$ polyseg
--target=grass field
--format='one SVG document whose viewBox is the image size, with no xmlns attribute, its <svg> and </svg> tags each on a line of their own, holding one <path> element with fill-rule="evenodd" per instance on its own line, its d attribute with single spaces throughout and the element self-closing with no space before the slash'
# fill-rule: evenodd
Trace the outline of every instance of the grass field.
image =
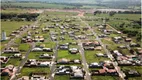
<svg viewBox="0 0 142 80">
<path fill-rule="evenodd" d="M 1 10 L 1 13 L 27 13 L 28 11 L 28 9 L 20 9 L 16 8 L 13 8 L 9 9 Z"/>
<path fill-rule="evenodd" d="M 119 77 L 107 76 L 94 76 L 93 75 L 92 80 L 119 80 Z"/>
<path fill-rule="evenodd" d="M 99 14 L 95 15 L 91 13 L 86 13 L 85 16 L 92 16 L 96 17 L 100 17 L 104 18 L 102 17 L 111 18 L 117 18 L 126 19 L 135 20 L 139 20 L 141 16 L 141 14 L 116 14 L 113 16 L 109 16 L 109 14 Z"/>
<path fill-rule="evenodd" d="M 24 67 L 21 71 L 21 75 L 20 73 L 19 77 L 24 76 L 29 76 L 31 74 L 29 73 L 36 72 L 34 73 L 40 72 L 44 72 L 48 74 L 44 76 L 48 76 L 50 73 L 50 68 L 40 68 L 38 67 L 34 68 L 30 68 Z"/>
<path fill-rule="evenodd" d="M 25 2 L 21 3 L 16 2 L 14 3 L 2 3 L 2 7 L 4 5 L 6 5 L 19 6 L 27 8 L 31 7 L 29 8 L 56 8 L 61 9 L 66 7 L 73 8 L 74 6 L 65 5 L 57 4 L 43 3 L 32 3 L 34 2 L 28 3 L 23 3 Z"/>
<path fill-rule="evenodd" d="M 1 24 L 1 30 L 4 30 L 6 33 L 8 37 L 10 33 L 15 30 L 19 28 L 23 25 L 27 25 L 32 23 L 33 22 L 20 21 L 21 22 L 13 21 L 2 21 Z"/>
</svg>

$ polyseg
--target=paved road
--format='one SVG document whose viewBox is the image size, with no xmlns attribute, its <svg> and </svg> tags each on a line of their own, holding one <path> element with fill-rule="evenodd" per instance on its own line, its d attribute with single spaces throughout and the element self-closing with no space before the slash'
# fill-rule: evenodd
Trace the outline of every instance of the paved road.
<svg viewBox="0 0 142 80">
<path fill-rule="evenodd" d="M 108 56 L 112 61 L 113 66 L 114 66 L 118 73 L 120 77 L 124 80 L 126 80 L 124 78 L 126 75 L 122 72 L 118 66 L 117 62 L 115 60 L 114 62 L 114 57 L 112 55 L 106 47 L 107 46 L 103 44 L 101 40 L 94 31 L 89 25 L 89 24 L 84 21 L 79 17 L 78 18 L 84 23 L 85 23 L 90 30 L 96 38 L 97 41 L 98 39 L 99 43 L 100 43 L 107 54 Z"/>
<path fill-rule="evenodd" d="M 30 43 L 30 47 L 31 46 L 25 55 L 23 60 L 21 62 L 17 69 L 16 73 L 12 76 L 10 80 L 15 80 L 16 76 L 16 74 L 20 73 L 21 70 L 26 62 L 28 58 L 28 56 L 31 51 L 35 46 L 35 45 L 34 41 L 33 43 Z"/>
<path fill-rule="evenodd" d="M 85 79 L 87 80 L 91 80 L 91 77 L 88 69 L 88 65 L 86 61 L 86 59 L 84 53 L 84 49 L 81 41 L 79 39 L 78 41 L 79 51 L 81 55 L 82 59 L 82 63 L 85 71 L 86 73 Z"/>
<path fill-rule="evenodd" d="M 31 51 L 35 46 L 35 45 L 34 41 L 33 43 L 29 43 L 31 46 L 25 55 L 24 59 L 23 59 L 17 69 L 16 73 L 12 76 L 11 76 L 10 80 L 15 80 L 16 76 L 16 74 L 20 72 L 26 62 L 28 58 L 28 56 Z M 30 27 L 26 30 L 23 31 L 25 32 L 22 32 L 10 41 L 8 43 L 6 47 L 9 47 L 14 44 L 15 39 L 17 38 L 21 38 L 23 36 L 21 35 L 27 32 L 27 31 L 31 29 L 31 27 Z M 37 25 L 39 21 L 40 20 L 41 20 L 42 16 L 39 20 L 35 21 L 31 26 Z"/>
<path fill-rule="evenodd" d="M 56 67 L 55 61 L 57 60 L 58 50 L 58 42 L 57 40 L 55 48 L 53 49 L 54 55 L 53 53 L 53 58 L 51 64 L 50 70 L 51 72 L 50 76 L 50 80 L 54 80 L 55 71 Z"/>
<path fill-rule="evenodd" d="M 108 24 L 107 25 L 107 26 L 114 30 L 116 32 L 121 32 L 117 30 Z"/>
</svg>

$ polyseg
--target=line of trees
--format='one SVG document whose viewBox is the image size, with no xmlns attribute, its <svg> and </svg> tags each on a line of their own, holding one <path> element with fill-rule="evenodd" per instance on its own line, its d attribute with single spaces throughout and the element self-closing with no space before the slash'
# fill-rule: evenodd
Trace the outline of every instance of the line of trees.
<svg viewBox="0 0 142 80">
<path fill-rule="evenodd" d="M 39 15 L 38 13 L 20 13 L 22 14 L 14 13 L 1 13 L 1 19 L 4 20 L 8 20 L 6 19 L 17 21 L 24 21 L 22 20 L 31 21 L 35 21 L 36 19 Z"/>
<path fill-rule="evenodd" d="M 95 10 L 94 15 L 103 13 L 107 13 L 111 16 L 115 15 L 116 13 L 119 14 L 141 14 L 141 11 L 117 11 L 119 12 L 113 11 L 108 12 L 106 11 L 98 11 L 100 10 L 96 11 Z"/>
<path fill-rule="evenodd" d="M 141 24 L 140 24 L 136 22 L 132 22 L 128 24 L 124 23 L 118 24 L 114 26 L 119 30 L 123 32 L 123 33 L 128 35 L 128 37 L 136 37 L 137 41 L 140 41 L 142 36 L 141 33 L 140 28 L 141 30 Z"/>
</svg>

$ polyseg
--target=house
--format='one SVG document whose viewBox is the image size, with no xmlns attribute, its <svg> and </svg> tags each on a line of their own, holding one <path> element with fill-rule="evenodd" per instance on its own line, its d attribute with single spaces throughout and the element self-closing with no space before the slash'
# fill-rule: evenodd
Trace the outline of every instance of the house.
<svg viewBox="0 0 142 80">
<path fill-rule="evenodd" d="M 29 77 L 30 76 L 21 76 L 23 77 L 16 79 L 19 80 L 30 80 Z"/>
<path fill-rule="evenodd" d="M 111 76 L 118 76 L 118 74 L 116 70 L 113 68 L 115 67 L 111 68 L 106 67 L 106 65 L 105 65 L 101 68 L 103 69 L 95 70 L 91 70 L 91 75 L 93 76 L 97 75 L 108 76 L 106 75 Z M 107 63 L 107 65 L 108 65 L 108 64 Z"/>
<path fill-rule="evenodd" d="M 97 37 L 102 38 L 104 38 L 109 37 L 107 35 L 103 34 L 102 34 Z"/>
<path fill-rule="evenodd" d="M 59 49 L 64 50 L 68 50 L 69 48 L 68 44 L 60 44 L 59 47 Z"/>
<path fill-rule="evenodd" d="M 15 54 L 11 57 L 16 58 L 21 58 L 22 56 L 22 54 L 18 53 L 19 54 Z"/>
<path fill-rule="evenodd" d="M 119 36 L 117 37 L 113 37 L 112 39 L 115 43 L 119 43 L 122 39 L 123 38 Z"/>
<path fill-rule="evenodd" d="M 77 39 L 86 39 L 86 36 L 84 35 L 79 35 L 74 37 Z"/>
<path fill-rule="evenodd" d="M 44 40 L 43 36 L 35 36 L 33 39 L 34 42 L 44 42 Z"/>
<path fill-rule="evenodd" d="M 84 42 L 83 43 L 84 48 L 86 46 L 94 47 L 99 46 L 100 46 L 100 43 L 97 41 L 86 41 Z"/>
<path fill-rule="evenodd" d="M 133 40 L 131 38 L 127 38 L 126 37 L 125 42 L 131 42 Z"/>
<path fill-rule="evenodd" d="M 107 70 L 107 74 L 111 76 L 118 76 L 118 74 L 116 70 L 114 69 L 107 69 L 109 70 L 105 69 Z"/>
<path fill-rule="evenodd" d="M 61 31 L 60 33 L 61 35 L 65 35 L 65 32 Z"/>
<path fill-rule="evenodd" d="M 59 18 L 54 18 L 50 20 L 53 22 L 59 22 L 63 21 Z"/>
<path fill-rule="evenodd" d="M 65 19 L 64 22 L 68 22 L 67 23 L 71 22 L 71 19 Z"/>
<path fill-rule="evenodd" d="M 29 43 L 33 42 L 33 38 L 32 40 L 31 36 L 28 35 L 28 36 L 22 38 L 21 42 L 24 43 Z"/>
<path fill-rule="evenodd" d="M 70 64 L 81 64 L 81 60 L 77 59 L 73 59 L 75 60 L 70 60 Z"/>
<path fill-rule="evenodd" d="M 84 47 L 84 50 L 94 50 L 94 47 Z"/>
<path fill-rule="evenodd" d="M 76 48 L 70 48 L 69 51 L 71 54 L 76 54 L 80 51 Z"/>
<path fill-rule="evenodd" d="M 95 50 L 101 51 L 102 49 L 102 47 L 101 46 L 97 46 L 96 48 L 95 46 Z"/>
<path fill-rule="evenodd" d="M 29 31 L 27 32 L 29 37 L 30 36 L 33 34 Z"/>
<path fill-rule="evenodd" d="M 37 46 L 35 46 L 41 48 L 45 48 L 45 44 L 41 44 Z"/>
<path fill-rule="evenodd" d="M 57 41 L 57 37 L 55 35 L 51 35 L 51 39 L 54 41 Z"/>
<path fill-rule="evenodd" d="M 89 68 L 102 68 L 102 65 L 96 62 L 89 64 Z"/>
<path fill-rule="evenodd" d="M 49 67 L 51 63 L 47 61 L 39 61 L 37 66 L 40 67 Z"/>
<path fill-rule="evenodd" d="M 117 31 L 117 34 L 121 34 L 123 32 Z"/>
<path fill-rule="evenodd" d="M 64 36 L 60 36 L 60 40 L 65 40 L 65 37 Z"/>
<path fill-rule="evenodd" d="M 41 54 L 39 57 L 39 58 L 44 59 L 51 59 L 52 57 L 52 55 L 46 54 Z"/>
<path fill-rule="evenodd" d="M 97 27 L 100 29 L 105 29 L 105 27 L 101 25 Z"/>
<path fill-rule="evenodd" d="M 86 27 L 85 27 L 84 26 L 83 31 L 86 31 L 90 28 Z"/>
<path fill-rule="evenodd" d="M 63 29 L 64 29 L 64 26 L 61 26 L 58 28 Z"/>
<path fill-rule="evenodd" d="M 43 51 L 48 52 L 53 52 L 53 49 L 51 48 L 43 48 Z"/>
<path fill-rule="evenodd" d="M 19 48 L 10 47 L 9 48 L 5 48 L 4 51 L 4 53 L 18 53 L 21 52 L 17 49 Z"/>
<path fill-rule="evenodd" d="M 31 80 L 50 80 L 46 77 L 47 73 L 42 72 L 38 72 L 36 73 L 32 73 L 30 79 Z"/>
<path fill-rule="evenodd" d="M 69 44 L 73 45 L 77 45 L 77 42 L 70 42 Z"/>
<path fill-rule="evenodd" d="M 127 47 L 122 45 L 117 47 L 121 49 L 126 49 Z"/>
<path fill-rule="evenodd" d="M 131 66 L 129 65 L 134 66 L 138 66 L 142 65 L 142 61 L 139 61 L 141 60 L 137 57 L 139 56 L 133 55 L 128 55 L 124 56 L 119 56 L 117 57 L 118 65 L 123 66 Z"/>
<path fill-rule="evenodd" d="M 30 27 L 34 30 L 39 29 L 39 26 L 36 26 L 34 25 Z"/>
<path fill-rule="evenodd" d="M 16 34 L 15 35 L 20 33 L 20 31 L 18 30 L 16 31 L 12 31 L 12 34 Z"/>
<path fill-rule="evenodd" d="M 35 34 L 39 34 L 39 31 L 35 31 Z"/>
<path fill-rule="evenodd" d="M 43 29 L 42 27 L 42 32 L 49 32 L 49 28 L 48 27 L 44 27 Z"/>
<path fill-rule="evenodd" d="M 51 63 L 51 62 L 44 60 L 38 60 L 34 59 L 31 59 L 27 60 L 27 61 L 24 66 L 27 67 L 49 67 Z"/>
<path fill-rule="evenodd" d="M 25 26 L 21 26 L 19 29 L 20 31 L 24 31 L 25 29 L 29 27 L 29 25 L 23 25 Z"/>
<path fill-rule="evenodd" d="M 48 26 L 48 28 L 55 28 L 55 26 L 51 25 L 53 26 Z"/>
<path fill-rule="evenodd" d="M 51 35 L 58 35 L 58 32 L 51 31 L 50 34 Z"/>
<path fill-rule="evenodd" d="M 140 47 L 140 45 L 136 43 L 130 43 L 130 47 Z"/>
<path fill-rule="evenodd" d="M 118 50 L 114 50 L 113 53 L 118 56 L 122 56 L 122 55 Z"/>
<path fill-rule="evenodd" d="M 88 36 L 94 36 L 94 35 L 90 33 L 91 34 L 85 34 Z"/>
<path fill-rule="evenodd" d="M 16 67 L 15 67 L 12 65 L 7 65 L 6 67 L 1 70 L 1 76 L 11 76 L 17 71 Z"/>
<path fill-rule="evenodd" d="M 70 66 L 65 66 L 61 65 L 63 66 L 58 66 L 56 69 L 55 75 L 69 75 L 71 73 L 71 69 Z"/>
<path fill-rule="evenodd" d="M 38 47 L 36 47 L 31 50 L 34 52 L 38 52 L 41 51 L 39 52 L 43 51 L 43 49 Z"/>
<path fill-rule="evenodd" d="M 140 77 L 141 75 L 138 71 L 132 70 L 125 70 L 124 73 L 125 73 L 127 77 Z"/>
<path fill-rule="evenodd" d="M 10 59 L 9 57 L 4 56 L 0 56 L 0 63 L 1 63 L 4 64 L 2 63 L 6 64 Z"/>
<path fill-rule="evenodd" d="M 140 56 L 142 53 L 142 48 L 137 48 L 137 52 Z"/>
<path fill-rule="evenodd" d="M 107 54 L 99 53 L 97 53 L 96 56 L 99 57 L 108 57 Z"/>
<path fill-rule="evenodd" d="M 84 79 L 85 73 L 82 69 L 81 67 L 75 66 L 71 66 L 72 73 L 70 75 L 70 79 Z"/>
<path fill-rule="evenodd" d="M 106 71 L 105 69 L 101 69 L 99 70 L 91 70 L 91 75 L 93 76 L 100 75 L 105 76 L 107 72 Z"/>
<path fill-rule="evenodd" d="M 57 62 L 57 64 L 69 64 L 70 62 L 71 61 L 65 58 L 61 58 L 63 59 L 59 59 Z"/>
</svg>

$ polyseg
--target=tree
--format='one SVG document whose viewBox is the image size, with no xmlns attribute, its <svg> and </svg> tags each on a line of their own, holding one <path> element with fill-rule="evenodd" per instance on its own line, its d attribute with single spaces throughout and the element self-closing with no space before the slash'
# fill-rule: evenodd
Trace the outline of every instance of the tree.
<svg viewBox="0 0 142 80">
<path fill-rule="evenodd" d="M 111 11 L 110 13 L 109 11 L 109 16 L 114 16 L 116 12 Z"/>
</svg>

